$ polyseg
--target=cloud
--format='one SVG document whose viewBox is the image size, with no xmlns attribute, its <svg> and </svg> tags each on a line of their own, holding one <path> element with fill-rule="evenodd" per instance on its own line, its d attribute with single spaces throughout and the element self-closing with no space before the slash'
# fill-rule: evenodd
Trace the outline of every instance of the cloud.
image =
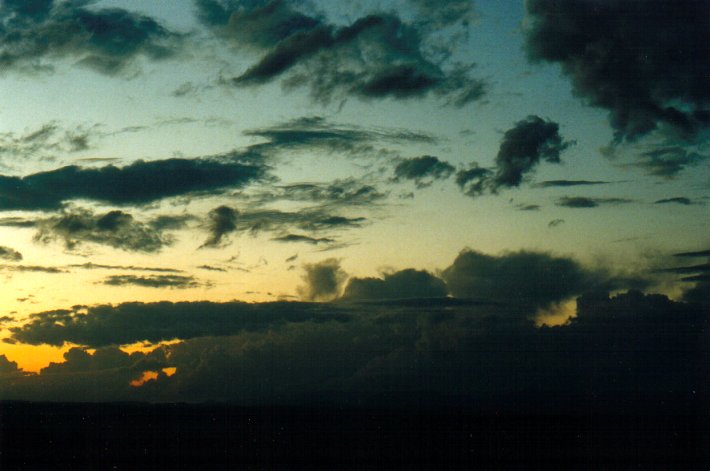
<svg viewBox="0 0 710 471">
<path fill-rule="evenodd" d="M 576 94 L 586 99 L 589 104 L 608 110 L 617 141 L 637 139 L 664 124 L 690 136 L 710 123 L 707 106 L 710 101 L 706 72 L 698 64 L 698 59 L 709 56 L 710 49 L 707 32 L 709 25 L 704 4 L 691 0 L 663 0 L 654 2 L 652 7 L 642 2 L 609 2 L 598 0 L 575 0 L 562 3 L 551 0 L 535 0 L 527 2 L 526 34 L 527 50 L 530 59 L 561 63 L 563 72 L 571 79 Z"/>
<path fill-rule="evenodd" d="M 219 247 L 227 244 L 226 235 L 240 231 L 248 231 L 253 235 L 263 232 L 282 232 L 294 228 L 316 232 L 341 230 L 361 227 L 368 220 L 363 217 L 349 217 L 334 215 L 319 207 L 290 212 L 271 209 L 248 209 L 241 212 L 234 208 L 221 206 L 209 211 L 207 224 L 211 236 L 201 247 Z M 282 242 L 294 242 L 329 243 L 335 241 L 330 238 L 291 234 L 286 234 L 273 239 Z"/>
<path fill-rule="evenodd" d="M 469 75 L 471 67 L 448 62 L 450 43 L 439 53 L 427 42 L 433 14 L 423 23 L 406 23 L 393 14 L 371 14 L 357 19 L 349 25 L 339 26 L 327 23 L 319 16 L 311 16 L 295 10 L 287 1 L 225 2 L 206 0 L 197 2 L 198 15 L 204 23 L 236 45 L 262 54 L 260 59 L 243 73 L 231 80 L 237 86 L 261 85 L 280 78 L 285 89 L 307 88 L 316 102 L 327 103 L 332 100 L 355 96 L 363 99 L 386 98 L 403 99 L 433 95 L 459 107 L 479 99 L 485 94 L 484 82 Z M 453 17 L 465 15 L 464 10 L 448 1 L 445 15 L 437 17 L 441 25 L 452 22 Z M 432 6 L 420 1 L 421 11 L 428 11 Z"/>
<path fill-rule="evenodd" d="M 24 265 L 0 265 L 0 270 L 4 271 L 26 273 L 35 273 L 54 274 L 67 273 L 64 269 L 57 267 L 46 266 Z"/>
<path fill-rule="evenodd" d="M 710 257 L 710 250 L 702 250 L 700 251 L 685 252 L 677 253 L 673 254 L 673 256 L 678 257 L 685 257 L 689 258 L 702 257 Z"/>
<path fill-rule="evenodd" d="M 71 59 L 76 64 L 88 67 L 106 75 L 116 75 L 124 73 L 136 64 L 136 59 L 140 57 L 155 61 L 167 59 L 177 54 L 183 36 L 169 30 L 150 17 L 118 8 L 86 8 L 87 2 L 50 1 L 28 2 L 5 1 L 0 7 L 0 20 L 3 26 L 0 30 L 0 65 L 4 70 L 47 67 L 43 61 L 59 58 Z"/>
<path fill-rule="evenodd" d="M 125 275 L 112 275 L 103 280 L 102 284 L 113 286 L 136 286 L 154 288 L 188 289 L 203 286 L 203 284 L 197 281 L 192 276 L 174 275 L 151 275 L 147 276 Z"/>
<path fill-rule="evenodd" d="M 522 181 L 523 176 L 529 173 L 542 160 L 552 163 L 560 163 L 560 153 L 568 148 L 573 142 L 563 140 L 559 133 L 559 125 L 551 121 L 546 121 L 537 116 L 528 116 L 525 120 L 517 122 L 514 127 L 505 132 L 497 155 L 495 160 L 496 172 L 493 182 L 494 190 L 503 187 L 518 187 Z"/>
<path fill-rule="evenodd" d="M 84 199 L 120 205 L 144 204 L 171 197 L 203 193 L 214 193 L 229 188 L 239 188 L 265 178 L 267 169 L 263 163 L 244 163 L 236 160 L 196 159 L 174 159 L 153 161 L 137 161 L 124 167 L 108 166 L 97 168 L 87 168 L 76 166 L 67 166 L 51 171 L 32 174 L 24 177 L 0 176 L 0 210 L 33 210 L 56 209 L 67 201 Z"/>
<path fill-rule="evenodd" d="M 451 164 L 440 160 L 434 156 L 426 155 L 424 156 L 406 159 L 402 159 L 396 166 L 394 170 L 394 181 L 398 182 L 402 180 L 413 180 L 418 188 L 423 188 L 431 185 L 436 180 L 443 180 L 448 178 L 454 173 L 455 169 Z"/>
<path fill-rule="evenodd" d="M 298 292 L 302 299 L 309 301 L 329 301 L 336 298 L 340 294 L 342 286 L 345 281 L 347 276 L 340 266 L 340 260 L 331 258 L 318 263 L 304 265 L 303 286 L 299 287 Z"/>
<path fill-rule="evenodd" d="M 372 128 L 334 123 L 321 116 L 310 116 L 298 118 L 271 126 L 247 130 L 244 135 L 264 138 L 268 142 L 261 144 L 256 144 L 250 147 L 264 153 L 284 150 L 303 149 L 324 149 L 331 152 L 364 153 L 375 152 L 374 143 L 383 142 L 398 144 L 430 144 L 438 142 L 436 137 L 426 133 L 394 128 Z"/>
<path fill-rule="evenodd" d="M 255 194 L 255 201 L 260 204 L 264 204 L 280 200 L 317 203 L 325 208 L 333 208 L 357 206 L 372 206 L 385 199 L 387 194 L 379 191 L 375 186 L 353 178 L 336 180 L 329 183 L 301 183 L 272 187 L 266 192 Z"/>
<path fill-rule="evenodd" d="M 77 268 L 89 270 L 112 270 L 133 271 L 148 272 L 171 273 L 180 273 L 183 271 L 174 268 L 156 267 L 150 267 L 127 265 L 116 265 L 98 264 L 91 262 L 80 264 L 76 264 L 68 265 L 68 268 Z"/>
<path fill-rule="evenodd" d="M 648 175 L 670 178 L 674 177 L 683 170 L 689 167 L 697 165 L 710 159 L 710 154 L 701 154 L 678 146 L 664 147 L 659 147 L 643 152 L 636 157 L 636 162 L 632 165 L 644 169 Z"/>
<path fill-rule="evenodd" d="M 516 206 L 517 209 L 523 211 L 538 211 L 541 209 L 540 205 L 534 204 L 520 204 Z"/>
<path fill-rule="evenodd" d="M 172 238 L 154 229 L 148 224 L 135 220 L 131 214 L 116 209 L 99 215 L 87 210 L 63 211 L 60 215 L 42 220 L 38 222 L 38 230 L 33 239 L 45 244 L 59 239 L 70 250 L 85 242 L 104 245 L 128 251 L 147 252 L 155 252 L 172 243 Z"/>
<path fill-rule="evenodd" d="M 603 270 L 595 270 L 586 268 L 573 259 L 556 256 L 542 252 L 521 251 L 508 253 L 498 256 L 488 255 L 468 249 L 461 252 L 450 266 L 441 272 L 441 277 L 446 283 L 451 294 L 457 298 L 473 298 L 521 305 L 524 309 L 521 313 L 528 315 L 537 308 L 544 308 L 589 291 L 593 291 L 645 286 L 647 282 L 641 278 L 616 276 Z"/>
<path fill-rule="evenodd" d="M 288 234 L 271 239 L 275 241 L 291 243 L 292 242 L 303 242 L 312 244 L 316 245 L 321 243 L 325 243 L 327 244 L 335 242 L 335 240 L 330 238 L 316 238 L 304 235 L 296 234 Z"/>
<path fill-rule="evenodd" d="M 708 311 L 694 305 L 673 301 L 664 296 L 631 291 L 611 297 L 603 292 L 578 298 L 575 314 L 566 325 L 537 328 L 533 322 L 515 316 L 508 304 L 431 304 L 369 303 L 338 306 L 308 303 L 219 304 L 181 303 L 130 304 L 92 309 L 83 316 L 46 318 L 42 338 L 72 332 L 79 344 L 113 345 L 118 334 L 132 328 L 131 338 L 146 338 L 146 331 L 161 339 L 181 330 L 190 335 L 218 331 L 217 336 L 192 336 L 182 342 L 158 347 L 147 353 L 127 353 L 108 345 L 91 352 L 79 347 L 67 351 L 64 363 L 54 363 L 37 375 L 18 376 L 16 364 L 1 365 L 14 379 L 0 383 L 1 397 L 40 400 L 146 400 L 164 402 L 194 402 L 217 401 L 243 405 L 308 404 L 360 405 L 376 407 L 437 406 L 473 407 L 480 412 L 529 412 L 585 415 L 622 412 L 645 416 L 665 413 L 693 416 L 703 410 L 707 389 L 706 368 L 697 362 L 707 354 L 703 328 L 708 320 Z M 170 367 L 176 370 L 172 376 L 161 374 L 138 388 L 129 385 L 145 373 Z M 300 308 L 301 318 L 291 316 Z"/>
<path fill-rule="evenodd" d="M 382 278 L 351 278 L 348 282 L 342 296 L 342 300 L 355 301 L 397 299 L 436 298 L 447 297 L 448 291 L 444 281 L 427 272 L 413 269 L 407 269 L 390 273 L 384 273 Z"/>
<path fill-rule="evenodd" d="M 7 164 L 14 163 L 18 160 L 37 159 L 54 160 L 57 153 L 74 153 L 90 149 L 92 140 L 96 137 L 98 125 L 88 127 L 84 126 L 78 126 L 64 130 L 57 122 L 53 121 L 44 124 L 40 127 L 19 136 L 11 132 L 0 133 L 0 158 L 5 160 Z"/>
<path fill-rule="evenodd" d="M 615 205 L 631 203 L 632 200 L 620 198 L 601 198 L 579 197 L 569 197 L 565 197 L 559 198 L 556 204 L 562 207 L 583 209 L 590 208 L 595 208 L 604 205 Z"/>
<path fill-rule="evenodd" d="M 21 253 L 11 248 L 3 246 L 0 246 L 0 259 L 7 261 L 20 261 L 24 258 Z"/>
<path fill-rule="evenodd" d="M 548 224 L 548 228 L 554 228 L 559 226 L 565 222 L 565 220 L 563 219 L 553 219 L 555 220 L 551 220 Z"/>
<path fill-rule="evenodd" d="M 694 204 L 692 200 L 686 197 L 674 197 L 670 198 L 660 199 L 654 202 L 654 204 L 673 204 L 690 205 Z"/>
<path fill-rule="evenodd" d="M 560 154 L 575 142 L 565 141 L 559 133 L 559 125 L 551 121 L 546 121 L 537 116 L 531 115 L 524 120 L 517 122 L 514 127 L 505 132 L 495 159 L 495 165 L 493 169 L 480 168 L 476 162 L 468 170 L 461 170 L 457 173 L 456 182 L 465 194 L 473 197 L 488 192 L 495 193 L 502 188 L 519 187 L 525 176 L 531 173 L 540 162 L 561 163 Z"/>
<path fill-rule="evenodd" d="M 541 188 L 558 187 L 584 186 L 595 185 L 603 185 L 612 183 L 613 182 L 603 181 L 577 180 L 551 180 L 549 181 L 545 181 L 534 184 L 533 187 Z"/>
<path fill-rule="evenodd" d="M 288 323 L 317 322 L 346 322 L 349 317 L 336 307 L 322 308 L 319 304 L 290 302 L 251 303 L 235 302 L 218 303 L 208 302 L 183 302 L 173 303 L 164 301 L 156 303 L 133 302 L 115 305 L 77 306 L 67 310 L 48 311 L 32 314 L 24 326 L 11 328 L 11 338 L 23 343 L 34 345 L 44 344 L 61 346 L 68 342 L 94 348 L 116 345 L 122 345 L 145 341 L 154 343 L 164 341 L 209 336 L 229 336 L 244 331 L 266 330 Z"/>
<path fill-rule="evenodd" d="M 237 225 L 238 211 L 230 207 L 222 205 L 211 210 L 208 215 L 208 228 L 210 235 L 201 247 L 219 247 L 224 243 L 223 239 L 229 234 L 237 230 Z"/>
</svg>

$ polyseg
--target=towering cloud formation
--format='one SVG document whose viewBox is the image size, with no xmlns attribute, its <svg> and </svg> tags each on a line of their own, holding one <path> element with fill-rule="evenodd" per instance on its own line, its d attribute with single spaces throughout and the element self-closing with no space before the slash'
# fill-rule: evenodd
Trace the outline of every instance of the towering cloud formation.
<svg viewBox="0 0 710 471">
<path fill-rule="evenodd" d="M 354 301 L 400 299 L 434 298 L 445 297 L 448 293 L 446 285 L 443 281 L 427 272 L 413 269 L 406 269 L 400 271 L 384 274 L 382 278 L 353 278 L 348 281 L 342 299 Z"/>
<path fill-rule="evenodd" d="M 561 63 L 563 72 L 570 77 L 576 93 L 586 99 L 591 105 L 607 109 L 618 140 L 633 140 L 665 124 L 689 137 L 710 123 L 710 89 L 707 82 L 707 59 L 710 55 L 710 19 L 705 2 L 692 0 L 629 1 L 585 0 L 558 1 L 554 0 L 531 0 L 526 2 L 528 16 L 526 20 L 527 50 L 531 60 Z"/>
<path fill-rule="evenodd" d="M 299 293 L 303 299 L 311 301 L 325 301 L 334 299 L 340 294 L 341 288 L 347 277 L 344 271 L 341 269 L 339 260 L 331 258 L 315 264 L 308 264 L 304 266 L 305 272 L 303 277 L 304 285 L 299 288 Z"/>
</svg>

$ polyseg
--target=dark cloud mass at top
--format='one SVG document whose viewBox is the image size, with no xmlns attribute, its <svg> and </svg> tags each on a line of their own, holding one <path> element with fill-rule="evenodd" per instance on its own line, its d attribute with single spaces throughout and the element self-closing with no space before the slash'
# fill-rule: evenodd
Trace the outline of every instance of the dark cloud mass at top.
<svg viewBox="0 0 710 471">
<path fill-rule="evenodd" d="M 67 1 L 39 0 L 23 1 L 11 0 L 0 3 L 0 71 L 23 67 L 36 67 L 41 61 L 57 58 L 70 58 L 78 63 L 108 75 L 114 75 L 124 72 L 139 56 L 158 61 L 174 56 L 179 49 L 182 35 L 169 30 L 150 17 L 118 8 L 86 8 L 94 1 Z"/>
<path fill-rule="evenodd" d="M 467 15 L 469 10 L 459 2 L 446 2 L 444 8 L 434 9 L 429 2 L 416 2 L 423 13 L 437 11 L 437 15 L 427 14 L 422 22 L 406 23 L 393 14 L 372 14 L 358 18 L 349 25 L 339 26 L 328 23 L 320 16 L 310 16 L 299 11 L 289 1 L 249 1 L 197 0 L 196 4 L 199 18 L 219 34 L 236 45 L 262 53 L 261 59 L 232 81 L 236 86 L 260 85 L 282 77 L 285 89 L 306 87 L 316 101 L 326 103 L 334 99 L 356 96 L 365 99 L 389 97 L 399 99 L 424 96 L 432 94 L 458 106 L 480 99 L 485 93 L 485 83 L 470 76 L 471 66 L 451 65 L 447 67 L 441 66 L 441 54 L 433 54 L 427 46 L 427 36 L 434 22 L 443 27 Z"/>
<path fill-rule="evenodd" d="M 69 200 L 85 199 L 120 205 L 130 205 L 150 203 L 161 199 L 193 193 L 214 193 L 224 189 L 242 187 L 265 177 L 268 170 L 263 163 L 255 162 L 244 163 L 231 159 L 174 159 L 152 161 L 137 161 L 121 168 L 113 165 L 96 168 L 69 166 L 50 171 L 32 174 L 22 177 L 0 175 L 0 210 L 22 209 L 27 210 L 56 209 Z"/>
<path fill-rule="evenodd" d="M 571 79 L 575 92 L 594 106 L 607 109 L 618 141 L 637 139 L 664 124 L 689 137 L 710 124 L 710 90 L 708 86 L 707 59 L 710 55 L 710 18 L 706 2 L 693 0 L 626 1 L 588 0 L 532 0 L 527 2 L 526 34 L 528 55 L 531 59 L 560 63 L 564 73 Z"/>
</svg>

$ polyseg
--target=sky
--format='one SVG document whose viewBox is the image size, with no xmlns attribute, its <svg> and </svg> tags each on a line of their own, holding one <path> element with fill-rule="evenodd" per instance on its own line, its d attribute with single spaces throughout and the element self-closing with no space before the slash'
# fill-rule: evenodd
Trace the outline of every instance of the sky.
<svg viewBox="0 0 710 471">
<path fill-rule="evenodd" d="M 486 402 L 495 397 L 564 398 L 569 404 L 636 391 L 693 398 L 705 385 L 699 359 L 707 352 L 710 173 L 710 14 L 700 1 L 555 0 L 497 1 L 371 0 L 350 1 L 184 0 L 146 2 L 133 0 L 1 0 L 0 5 L 0 319 L 0 397 L 13 399 L 274 402 L 381 400 L 411 393 Z"/>
</svg>

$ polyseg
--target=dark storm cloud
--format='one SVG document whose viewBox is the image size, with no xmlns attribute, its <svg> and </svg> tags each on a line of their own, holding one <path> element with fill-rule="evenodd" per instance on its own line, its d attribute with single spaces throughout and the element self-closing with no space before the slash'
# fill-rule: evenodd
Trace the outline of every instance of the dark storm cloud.
<svg viewBox="0 0 710 471">
<path fill-rule="evenodd" d="M 211 210 L 208 215 L 208 229 L 211 234 L 201 247 L 218 247 L 223 245 L 225 237 L 237 230 L 238 211 L 228 206 L 220 206 Z"/>
<path fill-rule="evenodd" d="M 347 277 L 346 273 L 342 270 L 339 259 L 331 258 L 315 264 L 307 264 L 303 267 L 305 272 L 302 278 L 304 283 L 298 290 L 302 299 L 309 301 L 328 301 L 334 299 L 340 294 L 342 286 Z"/>
<path fill-rule="evenodd" d="M 112 275 L 103 280 L 102 284 L 113 286 L 136 286 L 154 288 L 164 288 L 185 289 L 203 286 L 204 285 L 191 276 L 175 275 L 151 275 L 147 276 L 125 275 Z"/>
<path fill-rule="evenodd" d="M 557 200 L 557 206 L 582 209 L 595 208 L 604 205 L 615 205 L 631 203 L 632 200 L 620 198 L 602 198 L 580 197 L 563 197 Z"/>
<path fill-rule="evenodd" d="M 705 2 L 692 0 L 662 0 L 651 2 L 635 2 L 592 0 L 576 0 L 561 2 L 554 0 L 533 0 L 527 2 L 526 35 L 528 56 L 533 60 L 561 63 L 563 72 L 571 79 L 575 92 L 593 106 L 607 109 L 617 140 L 633 140 L 650 132 L 662 125 L 671 127 L 690 137 L 710 123 L 710 88 L 707 83 L 706 58 L 710 56 L 710 20 Z"/>
<path fill-rule="evenodd" d="M 2 398 L 81 400 L 222 401 L 241 404 L 360 404 L 372 406 L 432 406 L 455 405 L 490 412 L 518 412 L 594 414 L 599 413 L 681 413 L 686 417 L 702 412 L 707 391 L 706 369 L 701 360 L 708 354 L 704 330 L 710 312 L 697 305 L 671 301 L 666 297 L 632 291 L 612 297 L 600 292 L 578 298 L 576 316 L 563 326 L 539 328 L 516 315 L 507 304 L 429 305 L 374 303 L 339 306 L 331 304 L 286 303 L 241 304 L 184 303 L 128 304 L 90 308 L 83 314 L 73 311 L 41 313 L 12 336 L 24 336 L 36 343 L 60 344 L 68 336 L 77 344 L 99 346 L 94 354 L 81 347 L 67 351 L 64 363 L 53 363 L 38 375 L 27 375 L 11 362 L 0 360 Z M 106 345 L 129 343 L 148 338 L 187 338 L 184 342 L 130 354 Z M 146 371 L 157 371 L 175 367 L 174 375 L 159 374 L 157 379 L 137 388 L 128 386 Z"/>
<path fill-rule="evenodd" d="M 179 48 L 182 36 L 167 29 L 150 17 L 118 8 L 86 8 L 94 1 L 40 1 L 20 2 L 14 1 L 3 1 L 0 7 L 0 66 L 3 70 L 46 67 L 43 61 L 58 58 L 67 58 L 107 75 L 116 75 L 126 71 L 140 57 L 152 60 L 161 60 L 174 56 Z"/>
<path fill-rule="evenodd" d="M 155 252 L 172 243 L 172 238 L 153 228 L 148 224 L 135 220 L 131 214 L 116 209 L 99 215 L 87 210 L 63 211 L 60 215 L 38 221 L 38 230 L 34 238 L 38 242 L 47 243 L 57 240 L 62 241 L 68 249 L 73 249 L 83 242 L 105 245 L 128 251 Z"/>
<path fill-rule="evenodd" d="M 316 238 L 304 235 L 296 234 L 288 234 L 271 239 L 278 242 L 297 243 L 302 242 L 311 244 L 315 245 L 323 243 L 328 244 L 335 242 L 335 240 L 331 238 Z"/>
<path fill-rule="evenodd" d="M 441 276 L 446 283 L 451 294 L 457 298 L 472 298 L 520 304 L 531 309 L 546 307 L 589 291 L 593 291 L 646 286 L 647 282 L 641 278 L 616 276 L 603 270 L 595 270 L 586 268 L 573 259 L 540 252 L 521 251 L 494 256 L 470 250 L 465 250 L 460 253 L 451 266 L 442 271 Z"/>
<path fill-rule="evenodd" d="M 391 273 L 384 273 L 382 278 L 352 278 L 348 281 L 341 299 L 351 301 L 429 298 L 439 298 L 446 297 L 448 293 L 445 282 L 427 272 L 413 269 L 407 269 Z"/>
<path fill-rule="evenodd" d="M 595 185 L 603 185 L 612 183 L 613 182 L 603 181 L 577 180 L 552 180 L 550 181 L 545 181 L 534 184 L 533 187 L 543 188 L 558 187 L 584 186 Z"/>
<path fill-rule="evenodd" d="M 153 161 L 138 161 L 124 167 L 108 166 L 97 168 L 69 166 L 50 171 L 32 174 L 24 177 L 0 176 L 0 210 L 27 210 L 56 209 L 67 201 L 85 199 L 120 205 L 144 204 L 171 197 L 201 193 L 213 193 L 229 188 L 239 188 L 265 177 L 267 169 L 263 163 L 242 163 L 236 160 L 198 159 L 174 159 Z"/>
<path fill-rule="evenodd" d="M 514 127 L 504 133 L 495 162 L 495 166 L 491 169 L 482 168 L 474 163 L 468 170 L 462 170 L 457 173 L 456 182 L 465 194 L 473 197 L 487 192 L 496 193 L 503 188 L 519 187 L 525 176 L 531 173 L 540 162 L 561 163 L 560 154 L 575 142 L 565 141 L 559 133 L 559 125 L 554 122 L 544 120 L 537 116 L 531 115 L 524 120 L 517 122 Z"/>
<path fill-rule="evenodd" d="M 3 246 L 0 246 L 0 259 L 7 261 L 20 261 L 24 258 L 21 253 L 11 248 Z"/>
<path fill-rule="evenodd" d="M 686 197 L 674 197 L 670 198 L 660 199 L 654 202 L 654 204 L 675 204 L 688 205 L 692 205 L 694 204 L 692 200 Z"/>
<path fill-rule="evenodd" d="M 238 302 L 217 303 L 207 302 L 170 302 L 148 303 L 133 302 L 116 305 L 78 306 L 68 310 L 47 311 L 31 315 L 29 321 L 23 326 L 11 329 L 13 339 L 32 345 L 46 344 L 60 346 L 68 342 L 93 347 L 128 344 L 144 341 L 153 342 L 208 336 L 228 336 L 244 331 L 265 330 L 284 323 L 346 321 L 349 317 L 335 307 L 309 303 L 277 302 L 253 304 Z"/>
<path fill-rule="evenodd" d="M 452 165 L 447 162 L 439 160 L 436 156 L 425 155 L 418 157 L 406 159 L 402 159 L 396 166 L 394 170 L 394 181 L 409 180 L 413 180 L 418 188 L 423 188 L 431 185 L 436 180 L 443 180 L 448 178 L 454 173 L 455 169 Z"/>
<path fill-rule="evenodd" d="M 262 53 L 261 58 L 241 75 L 231 80 L 235 86 L 260 85 L 282 77 L 282 85 L 287 89 L 306 87 L 317 102 L 326 103 L 332 100 L 354 96 L 362 98 L 403 98 L 421 97 L 432 94 L 458 107 L 479 99 L 486 93 L 484 83 L 470 75 L 471 66 L 441 65 L 450 53 L 450 44 L 436 48 L 427 40 L 435 22 L 440 28 L 464 17 L 468 10 L 453 2 L 436 10 L 439 15 L 427 15 L 424 22 L 406 23 L 393 14 L 373 14 L 359 18 L 346 27 L 326 23 L 322 17 L 311 16 L 297 11 L 287 1 L 240 1 L 226 2 L 199 0 L 197 4 L 198 15 L 204 23 L 236 45 Z M 422 13 L 431 10 L 431 5 L 426 2 L 419 2 Z"/>
</svg>

